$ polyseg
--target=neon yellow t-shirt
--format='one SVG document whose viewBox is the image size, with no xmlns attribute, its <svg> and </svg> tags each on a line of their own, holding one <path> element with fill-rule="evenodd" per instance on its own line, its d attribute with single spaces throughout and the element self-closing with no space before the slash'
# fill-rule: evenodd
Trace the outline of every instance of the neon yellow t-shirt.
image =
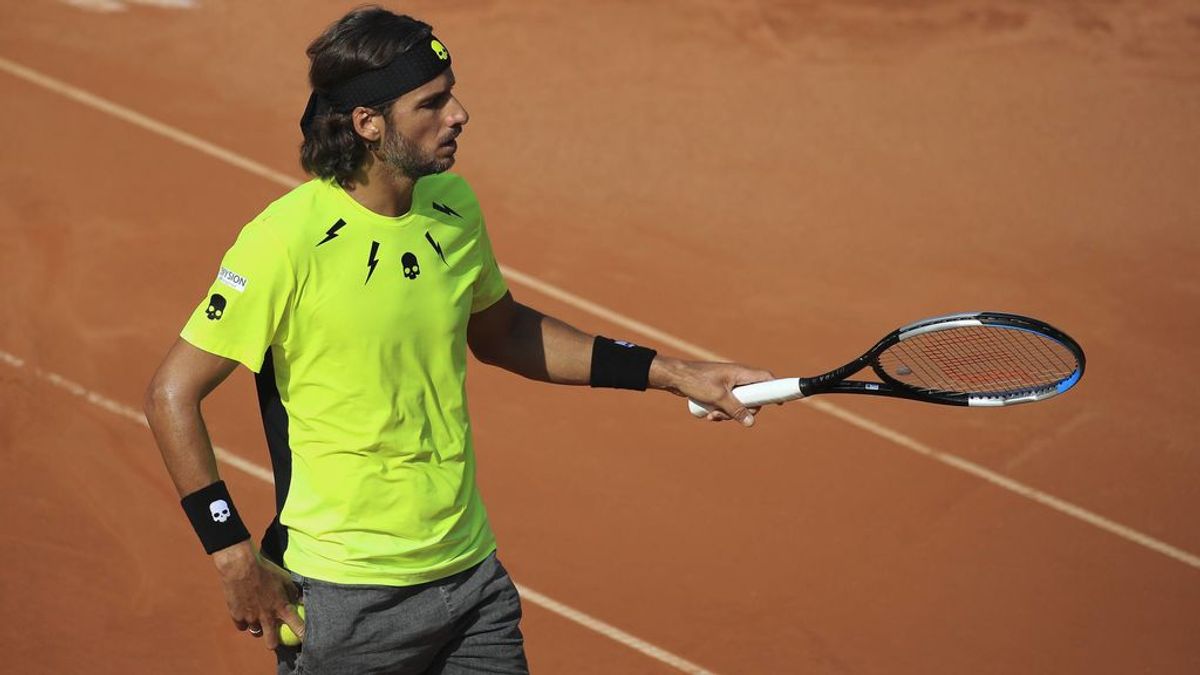
<svg viewBox="0 0 1200 675">
<path fill-rule="evenodd" d="M 264 553 L 301 575 L 334 582 L 406 586 L 446 577 L 482 561 L 496 546 L 475 481 L 475 465 L 465 388 L 468 317 L 500 300 L 508 291 L 492 252 L 478 203 L 466 182 L 454 174 L 439 174 L 418 180 L 409 214 L 389 218 L 367 210 L 333 182 L 312 179 L 279 199 L 248 224 L 223 259 L 217 279 L 180 334 L 199 349 L 241 362 L 255 372 L 275 475 L 278 514 L 263 542 Z"/>
</svg>

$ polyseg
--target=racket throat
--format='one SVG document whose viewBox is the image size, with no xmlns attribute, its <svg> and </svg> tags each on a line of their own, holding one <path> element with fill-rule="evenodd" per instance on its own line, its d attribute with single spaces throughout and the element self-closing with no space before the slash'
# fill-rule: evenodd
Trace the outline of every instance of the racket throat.
<svg viewBox="0 0 1200 675">
<path fill-rule="evenodd" d="M 870 363 L 870 352 L 838 368 L 821 375 L 810 378 L 799 378 L 800 391 L 804 397 L 836 391 L 837 385 L 851 375 L 867 367 Z"/>
</svg>

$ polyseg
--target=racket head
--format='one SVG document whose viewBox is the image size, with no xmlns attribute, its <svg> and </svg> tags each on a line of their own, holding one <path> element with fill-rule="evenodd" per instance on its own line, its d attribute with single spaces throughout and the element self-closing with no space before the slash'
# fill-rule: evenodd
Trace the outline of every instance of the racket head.
<svg viewBox="0 0 1200 675">
<path fill-rule="evenodd" d="M 872 350 L 870 364 L 875 373 L 886 385 L 913 398 L 934 402 L 981 407 L 1003 406 L 1044 400 L 1066 392 L 1078 383 L 1084 371 L 1086 360 L 1081 346 L 1065 333 L 1042 321 L 1018 315 L 996 312 L 974 312 L 935 317 L 903 326 Z"/>
</svg>

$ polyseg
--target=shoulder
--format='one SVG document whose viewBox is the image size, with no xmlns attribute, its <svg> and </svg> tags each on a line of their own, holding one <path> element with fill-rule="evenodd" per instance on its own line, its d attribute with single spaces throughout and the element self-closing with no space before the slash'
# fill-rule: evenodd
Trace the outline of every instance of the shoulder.
<svg viewBox="0 0 1200 675">
<path fill-rule="evenodd" d="M 313 179 L 298 186 L 271 203 L 241 229 L 236 246 L 251 247 L 265 255 L 276 255 L 285 254 L 293 261 L 311 246 L 314 234 L 324 234 L 333 224 L 327 214 L 336 209 L 331 206 L 331 188 L 324 181 Z"/>
<path fill-rule="evenodd" d="M 333 196 L 331 187 L 323 180 L 313 179 L 298 186 L 268 205 L 247 227 L 268 232 L 280 241 L 286 243 L 296 239 L 303 239 L 312 229 L 329 227 L 324 222 L 323 215 L 332 209 Z"/>
</svg>

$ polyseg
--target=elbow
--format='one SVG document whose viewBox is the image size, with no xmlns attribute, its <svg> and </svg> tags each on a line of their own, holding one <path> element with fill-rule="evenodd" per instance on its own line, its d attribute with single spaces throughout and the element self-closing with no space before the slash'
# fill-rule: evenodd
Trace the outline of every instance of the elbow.
<svg viewBox="0 0 1200 675">
<path fill-rule="evenodd" d="M 172 382 L 160 372 L 153 377 L 145 391 L 143 401 L 143 411 L 148 424 L 153 429 L 162 415 L 173 409 L 189 404 L 181 393 L 181 388 Z"/>
<path fill-rule="evenodd" d="M 166 391 L 157 374 L 149 383 L 144 393 L 143 402 L 143 410 L 145 418 L 148 424 L 153 427 L 157 416 L 162 407 L 166 397 Z"/>
</svg>

